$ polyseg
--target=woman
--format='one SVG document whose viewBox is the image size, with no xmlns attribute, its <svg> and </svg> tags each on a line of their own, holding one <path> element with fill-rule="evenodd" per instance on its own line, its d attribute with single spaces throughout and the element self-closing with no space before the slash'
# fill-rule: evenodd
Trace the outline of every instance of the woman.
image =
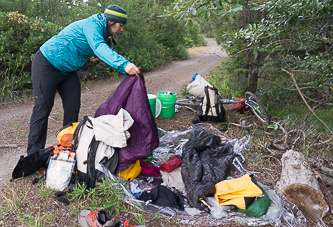
<svg viewBox="0 0 333 227">
<path fill-rule="evenodd" d="M 140 73 L 139 68 L 114 51 L 112 46 L 113 36 L 117 35 L 121 33 L 127 21 L 126 11 L 118 5 L 112 5 L 107 7 L 103 14 L 97 14 L 93 15 L 88 18 L 74 22 L 69 25 L 42 45 L 33 59 L 31 73 L 35 103 L 30 122 L 27 153 L 30 154 L 37 150 L 45 147 L 47 134 L 48 118 L 53 107 L 56 90 L 60 94 L 62 101 L 64 111 L 63 126 L 67 125 L 72 122 L 77 122 L 80 108 L 81 91 L 80 80 L 76 71 L 84 65 L 91 56 L 96 56 L 119 72 L 123 74 L 135 75 Z"/>
</svg>

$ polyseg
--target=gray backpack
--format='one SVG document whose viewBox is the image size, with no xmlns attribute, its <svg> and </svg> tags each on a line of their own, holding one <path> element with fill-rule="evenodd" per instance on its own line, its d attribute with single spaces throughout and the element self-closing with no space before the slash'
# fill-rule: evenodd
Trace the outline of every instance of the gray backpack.
<svg viewBox="0 0 333 227">
<path fill-rule="evenodd" d="M 201 109 L 198 113 L 197 117 L 193 120 L 193 123 L 198 123 L 202 121 L 219 122 L 226 122 L 225 117 L 225 110 L 221 100 L 222 99 L 220 94 L 219 93 L 217 88 L 213 87 L 207 85 L 207 86 L 204 87 L 204 98 L 203 103 Z"/>
</svg>

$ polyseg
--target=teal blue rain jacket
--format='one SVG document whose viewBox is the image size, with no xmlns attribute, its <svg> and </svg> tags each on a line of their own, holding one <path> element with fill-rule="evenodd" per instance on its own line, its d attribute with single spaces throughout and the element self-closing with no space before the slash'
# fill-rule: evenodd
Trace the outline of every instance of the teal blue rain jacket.
<svg viewBox="0 0 333 227">
<path fill-rule="evenodd" d="M 124 70 L 125 68 L 130 62 L 113 50 L 113 48 L 108 46 L 107 43 L 108 38 L 106 35 L 107 22 L 103 14 L 95 14 L 88 18 L 71 23 L 56 35 L 51 38 L 40 47 L 41 52 L 54 67 L 62 72 L 72 72 L 82 67 L 90 57 L 95 56 L 102 60 L 110 66 L 114 68 L 121 73 L 126 74 Z"/>
</svg>

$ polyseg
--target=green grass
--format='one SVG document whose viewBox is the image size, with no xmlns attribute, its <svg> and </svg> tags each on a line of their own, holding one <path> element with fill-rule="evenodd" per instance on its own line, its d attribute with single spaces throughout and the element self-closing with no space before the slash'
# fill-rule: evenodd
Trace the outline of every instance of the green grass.
<svg viewBox="0 0 333 227">
<path fill-rule="evenodd" d="M 276 118 L 290 126 L 297 127 L 302 125 L 306 126 L 310 128 L 314 128 L 318 133 L 325 133 L 329 131 L 310 111 L 305 105 L 299 104 L 297 105 L 289 105 L 281 107 L 282 106 L 277 106 L 269 109 L 269 113 Z M 316 115 L 333 131 L 333 122 L 332 107 L 323 107 L 315 110 Z"/>
<path fill-rule="evenodd" d="M 241 84 L 241 80 L 236 75 L 230 76 L 228 66 L 230 63 L 230 59 L 226 59 L 222 61 L 221 66 L 218 67 L 209 71 L 206 75 L 205 79 L 211 84 L 218 89 L 218 90 L 222 97 L 223 98 L 231 99 L 244 98 L 245 94 L 244 89 L 245 91 L 245 86 Z M 238 73 L 241 74 L 241 72 Z"/>
<path fill-rule="evenodd" d="M 54 193 L 51 189 L 46 187 L 45 184 L 41 184 L 39 192 L 39 194 L 42 198 L 49 199 L 52 197 L 54 197 Z"/>
<path fill-rule="evenodd" d="M 55 200 L 55 192 L 45 186 L 45 180 L 41 180 L 37 185 L 33 186 L 28 182 L 28 178 L 21 179 L 21 181 L 27 181 L 27 183 L 24 188 L 17 188 L 14 184 L 0 191 L 0 226 L 11 226 L 11 223 L 18 223 L 22 226 L 53 226 L 59 216 L 56 210 L 49 210 L 50 203 L 47 201 L 51 201 Z M 73 227 L 78 225 L 76 217 L 81 210 L 86 209 L 90 210 L 103 209 L 107 210 L 113 216 L 117 215 L 118 216 L 122 213 L 131 213 L 133 217 L 134 222 L 144 225 L 145 223 L 145 215 L 141 212 L 131 212 L 131 207 L 126 205 L 124 201 L 125 194 L 120 184 L 125 184 L 125 181 L 120 179 L 115 179 L 114 181 L 104 180 L 93 189 L 89 190 L 84 186 L 76 186 L 72 192 L 67 192 L 65 197 L 70 200 L 70 205 L 68 208 L 59 202 L 51 202 L 51 204 L 58 204 L 56 207 L 67 210 L 66 216 Z"/>
</svg>

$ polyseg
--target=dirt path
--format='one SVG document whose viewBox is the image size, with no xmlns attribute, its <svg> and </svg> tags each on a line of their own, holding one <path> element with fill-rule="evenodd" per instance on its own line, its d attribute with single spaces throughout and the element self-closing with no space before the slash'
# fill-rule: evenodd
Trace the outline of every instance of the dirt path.
<svg viewBox="0 0 333 227">
<path fill-rule="evenodd" d="M 148 73 L 144 73 L 147 91 L 148 93 L 155 94 L 160 91 L 173 91 L 180 94 L 183 86 L 188 84 L 194 74 L 197 73 L 204 75 L 210 70 L 219 65 L 221 60 L 227 57 L 226 53 L 223 53 L 214 40 L 206 39 L 208 45 L 204 47 L 197 47 L 189 49 L 190 57 L 188 60 L 180 61 L 176 61 L 168 64 L 162 68 Z M 12 171 L 21 155 L 26 155 L 26 150 L 27 136 L 30 118 L 34 100 L 30 99 L 21 103 L 11 103 L 0 106 L 0 188 L 4 186 L 9 181 Z M 116 79 L 111 79 L 90 84 L 82 88 L 82 104 L 80 114 L 80 120 L 85 115 L 93 116 L 95 111 L 117 87 L 121 81 L 123 77 Z M 62 127 L 62 106 L 59 98 L 57 95 L 54 108 L 51 113 L 49 120 L 47 145 L 57 144 L 56 138 L 54 134 L 58 129 Z"/>
</svg>

